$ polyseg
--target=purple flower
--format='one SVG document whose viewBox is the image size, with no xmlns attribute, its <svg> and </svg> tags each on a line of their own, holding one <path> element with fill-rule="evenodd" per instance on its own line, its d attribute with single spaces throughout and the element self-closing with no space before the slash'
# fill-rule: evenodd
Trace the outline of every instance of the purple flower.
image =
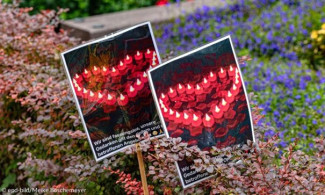
<svg viewBox="0 0 325 195">
<path fill-rule="evenodd" d="M 292 23 L 289 27 L 291 33 L 294 33 L 295 28 L 293 24 Z"/>
<path fill-rule="evenodd" d="M 280 159 L 283 154 L 283 151 L 281 150 L 279 150 L 279 157 Z"/>
<path fill-rule="evenodd" d="M 257 124 L 259 126 L 263 126 L 265 121 L 265 119 L 263 118 L 259 120 Z"/>
<path fill-rule="evenodd" d="M 312 104 L 314 102 L 313 99 L 312 99 L 308 97 L 304 100 L 309 104 Z"/>
<path fill-rule="evenodd" d="M 282 147 L 286 147 L 287 146 L 287 142 L 286 141 L 282 141 L 278 144 Z"/>
<path fill-rule="evenodd" d="M 268 38 L 266 39 L 272 40 L 273 37 L 272 32 L 273 31 L 270 31 L 268 32 L 266 37 Z"/>
<path fill-rule="evenodd" d="M 299 88 L 304 90 L 305 88 L 306 90 L 307 85 L 305 81 L 304 80 L 300 80 L 299 84 Z"/>
<path fill-rule="evenodd" d="M 306 118 L 307 117 L 305 113 L 301 113 L 301 117 L 304 118 Z"/>
<path fill-rule="evenodd" d="M 272 130 L 270 129 L 266 131 L 264 135 L 266 137 L 273 137 L 276 133 Z"/>
<path fill-rule="evenodd" d="M 282 28 L 281 27 L 281 22 L 280 24 L 279 22 L 275 24 L 275 28 L 278 29 Z"/>
<path fill-rule="evenodd" d="M 299 132 L 298 131 L 298 136 L 302 138 L 306 137 L 305 136 L 303 133 Z"/>
<path fill-rule="evenodd" d="M 278 122 L 277 120 L 276 125 L 278 128 L 283 128 L 284 126 L 283 122 L 279 121 Z"/>
<path fill-rule="evenodd" d="M 280 115 L 280 114 L 276 109 L 273 114 L 275 118 L 276 117 L 279 117 Z"/>
<path fill-rule="evenodd" d="M 282 139 L 284 137 L 284 133 L 286 132 L 282 131 L 279 133 L 279 137 Z"/>
</svg>

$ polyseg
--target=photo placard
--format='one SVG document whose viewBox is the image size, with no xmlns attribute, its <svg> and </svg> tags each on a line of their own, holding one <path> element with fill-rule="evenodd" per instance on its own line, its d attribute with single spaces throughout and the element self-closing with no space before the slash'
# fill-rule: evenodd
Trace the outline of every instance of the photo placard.
<svg viewBox="0 0 325 195">
<path fill-rule="evenodd" d="M 96 161 L 101 160 L 120 151 L 133 144 L 138 142 L 137 134 L 143 134 L 146 130 L 153 137 L 164 135 L 148 83 L 147 69 L 158 66 L 161 62 L 150 23 L 146 22 L 118 32 L 105 37 L 79 46 L 64 52 L 61 55 L 68 79 L 71 86 L 78 111 L 85 130 Z"/>
<path fill-rule="evenodd" d="M 227 36 L 218 40 L 168 61 L 163 63 L 158 67 L 151 69 L 148 73 L 150 85 L 162 124 L 164 130 L 167 136 L 175 138 L 181 137 L 183 142 L 186 142 L 190 147 L 195 145 L 204 150 L 208 150 L 213 146 L 220 148 L 236 144 L 244 143 L 248 140 L 255 140 L 253 132 L 253 125 L 250 108 L 242 76 L 231 40 L 231 36 Z M 193 159 L 185 159 L 182 161 L 177 162 L 177 169 L 184 189 L 212 176 L 207 172 L 197 172 L 190 167 L 193 165 Z"/>
</svg>

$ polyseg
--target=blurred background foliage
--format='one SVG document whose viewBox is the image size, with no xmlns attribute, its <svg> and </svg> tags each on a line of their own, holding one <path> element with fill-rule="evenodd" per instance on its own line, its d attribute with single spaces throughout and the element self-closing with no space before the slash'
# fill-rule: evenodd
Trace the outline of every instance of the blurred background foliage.
<svg viewBox="0 0 325 195">
<path fill-rule="evenodd" d="M 171 2 L 176 2 L 177 0 L 162 1 L 160 0 L 21 0 L 20 7 L 33 7 L 31 14 L 35 14 L 40 12 L 42 10 L 48 10 L 46 9 L 56 10 L 58 7 L 63 8 L 69 8 L 69 12 L 63 13 L 60 17 L 63 19 L 69 19 L 89 16 L 94 15 L 114 12 L 133 9 L 161 4 L 165 4 Z M 4 0 L 3 3 L 12 3 L 13 0 Z"/>
</svg>

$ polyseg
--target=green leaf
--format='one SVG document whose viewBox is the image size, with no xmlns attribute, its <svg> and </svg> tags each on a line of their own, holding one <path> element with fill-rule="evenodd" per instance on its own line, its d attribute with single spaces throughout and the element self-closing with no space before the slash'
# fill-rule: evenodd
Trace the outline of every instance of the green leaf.
<svg viewBox="0 0 325 195">
<path fill-rule="evenodd" d="M 176 192 L 180 192 L 181 191 L 181 187 L 177 187 L 173 190 Z"/>
<path fill-rule="evenodd" d="M 1 189 L 9 187 L 9 185 L 14 184 L 16 180 L 16 175 L 11 173 L 2 181 L 2 184 L 0 188 Z"/>
</svg>

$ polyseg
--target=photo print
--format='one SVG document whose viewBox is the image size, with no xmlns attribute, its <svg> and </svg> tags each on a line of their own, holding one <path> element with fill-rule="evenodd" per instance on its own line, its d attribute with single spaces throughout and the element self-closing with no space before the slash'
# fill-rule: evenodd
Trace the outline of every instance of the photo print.
<svg viewBox="0 0 325 195">
<path fill-rule="evenodd" d="M 208 150 L 213 146 L 220 148 L 236 144 L 244 143 L 248 140 L 254 140 L 253 127 L 249 104 L 244 84 L 241 73 L 231 40 L 231 36 L 227 36 L 218 40 L 161 64 L 160 66 L 149 70 L 148 75 L 155 102 L 165 131 L 167 136 L 175 138 L 181 137 L 183 142 L 186 142 L 190 147 L 195 145 L 204 150 Z M 190 167 L 193 163 L 191 160 L 185 159 L 177 163 L 178 170 L 183 187 L 185 188 L 195 184 L 211 176 L 208 172 L 197 172 Z"/>
<path fill-rule="evenodd" d="M 164 135 L 148 83 L 147 70 L 157 66 L 161 62 L 150 24 L 146 22 L 94 41 L 76 47 L 61 54 L 69 82 L 73 90 L 73 94 L 76 101 L 76 105 L 80 115 L 96 160 L 97 161 L 101 160 L 120 151 L 133 144 L 138 142 L 137 133 L 142 134 L 145 130 L 153 137 Z"/>
</svg>

